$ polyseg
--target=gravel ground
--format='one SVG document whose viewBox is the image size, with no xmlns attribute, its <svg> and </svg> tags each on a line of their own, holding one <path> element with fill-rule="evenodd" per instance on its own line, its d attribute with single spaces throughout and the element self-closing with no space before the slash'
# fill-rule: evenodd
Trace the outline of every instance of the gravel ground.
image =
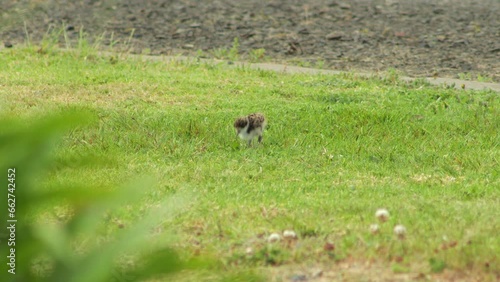
<svg viewBox="0 0 500 282">
<path fill-rule="evenodd" d="M 50 28 L 62 29 L 63 23 L 70 39 L 77 40 L 81 26 L 93 39 L 103 36 L 102 47 L 116 41 L 115 48 L 127 48 L 130 52 L 154 54 L 214 55 L 219 48 L 231 48 L 235 36 L 239 39 L 241 59 L 248 59 L 252 50 L 263 48 L 268 60 L 281 63 L 287 63 L 341 70 L 371 72 L 395 69 L 408 76 L 437 76 L 485 80 L 500 82 L 500 0 L 465 1 L 455 0 L 430 1 L 426 0 L 372 0 L 337 1 L 329 0 L 305 1 L 301 0 L 239 1 L 230 0 L 206 1 L 182 0 L 177 1 L 161 0 L 76 0 L 3 0 L 0 4 L 0 40 L 4 43 L 2 47 L 24 43 L 28 32 L 33 43 L 39 41 Z"/>
</svg>

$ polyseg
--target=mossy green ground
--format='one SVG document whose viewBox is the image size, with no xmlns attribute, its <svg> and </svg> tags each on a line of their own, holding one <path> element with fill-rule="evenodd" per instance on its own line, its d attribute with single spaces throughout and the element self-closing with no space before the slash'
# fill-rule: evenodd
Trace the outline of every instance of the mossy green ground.
<svg viewBox="0 0 500 282">
<path fill-rule="evenodd" d="M 67 135 L 57 151 L 59 169 L 41 180 L 39 189 L 48 189 L 61 183 L 85 183 L 97 189 L 115 189 L 117 183 L 126 183 L 145 175 L 153 177 L 155 185 L 148 187 L 146 196 L 114 212 L 93 239 L 105 241 L 112 232 L 138 223 L 146 212 L 174 194 L 189 195 L 189 200 L 175 219 L 167 219 L 150 232 L 155 239 L 172 232 L 176 235 L 175 246 L 185 257 L 203 255 L 216 258 L 220 268 L 236 271 L 250 271 L 282 265 L 319 265 L 369 261 L 387 266 L 395 272 L 430 273 L 444 270 L 472 272 L 485 278 L 499 276 L 500 184 L 500 95 L 490 91 L 468 91 L 429 86 L 419 81 L 408 83 L 400 81 L 394 73 L 382 78 L 366 78 L 352 74 L 329 75 L 282 74 L 196 61 L 146 60 L 119 55 L 103 56 L 87 51 L 65 52 L 22 49 L 0 51 L 0 115 L 22 119 L 28 124 L 38 117 L 68 107 L 86 108 L 93 112 L 98 121 L 91 127 L 76 129 Z M 232 125 L 235 118 L 253 112 L 265 113 L 269 125 L 262 145 L 248 148 L 236 138 Z M 108 165 L 73 169 L 70 156 L 99 156 L 110 160 Z M 298 235 L 298 241 L 267 244 L 268 234 L 293 229 Z M 377 208 L 387 208 L 391 215 L 388 222 L 381 224 L 380 234 L 372 235 L 368 227 L 377 222 L 374 214 Z M 398 240 L 391 231 L 396 224 L 403 224 L 407 230 L 406 240 Z M 69 217 L 72 213 L 57 205 L 47 211 L 59 217 Z M 334 243 L 334 250 L 323 250 L 326 243 Z"/>
</svg>

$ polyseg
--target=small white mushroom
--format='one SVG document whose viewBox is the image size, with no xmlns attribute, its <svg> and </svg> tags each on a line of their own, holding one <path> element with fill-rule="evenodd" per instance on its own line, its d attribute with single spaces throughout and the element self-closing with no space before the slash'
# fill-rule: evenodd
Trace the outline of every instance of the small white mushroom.
<svg viewBox="0 0 500 282">
<path fill-rule="evenodd" d="M 284 230 L 283 235 L 284 238 L 288 240 L 296 239 L 297 238 L 297 234 L 292 230 Z"/>
<path fill-rule="evenodd" d="M 373 234 L 378 234 L 380 229 L 378 224 L 371 224 L 370 227 L 370 232 Z"/>
<path fill-rule="evenodd" d="M 273 243 L 279 241 L 280 241 L 281 237 L 278 233 L 274 233 L 270 234 L 270 235 L 267 240 L 269 243 Z"/>
<path fill-rule="evenodd" d="M 384 222 L 388 220 L 389 216 L 389 212 L 385 209 L 377 209 L 375 216 L 382 222 Z"/>
<path fill-rule="evenodd" d="M 406 229 L 403 225 L 399 224 L 394 227 L 394 232 L 397 236 L 400 239 L 404 239 L 406 234 Z"/>
</svg>

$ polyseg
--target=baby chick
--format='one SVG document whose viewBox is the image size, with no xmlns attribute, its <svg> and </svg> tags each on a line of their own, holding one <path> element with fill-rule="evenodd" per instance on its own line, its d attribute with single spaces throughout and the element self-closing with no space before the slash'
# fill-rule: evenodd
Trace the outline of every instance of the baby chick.
<svg viewBox="0 0 500 282">
<path fill-rule="evenodd" d="M 251 146 L 252 140 L 258 135 L 258 142 L 261 143 L 263 138 L 263 132 L 267 124 L 266 119 L 263 114 L 259 113 L 254 113 L 247 116 L 237 118 L 235 122 L 234 121 L 234 126 L 237 132 L 237 136 L 246 141 L 248 141 L 248 146 Z"/>
</svg>

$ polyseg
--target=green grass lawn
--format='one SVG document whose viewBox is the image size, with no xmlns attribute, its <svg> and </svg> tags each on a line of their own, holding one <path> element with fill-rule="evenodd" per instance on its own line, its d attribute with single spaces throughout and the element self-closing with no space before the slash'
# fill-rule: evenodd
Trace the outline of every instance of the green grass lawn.
<svg viewBox="0 0 500 282">
<path fill-rule="evenodd" d="M 420 81 L 409 83 L 399 81 L 395 73 L 383 78 L 365 78 L 353 74 L 331 75 L 283 74 L 195 61 L 180 62 L 164 60 L 151 61 L 117 55 L 109 58 L 90 51 L 63 52 L 23 49 L 0 51 L 0 116 L 21 119 L 28 126 L 41 116 L 68 108 L 85 108 L 97 118 L 90 127 L 76 128 L 66 135 L 56 151 L 56 168 L 39 180 L 39 190 L 49 190 L 59 185 L 83 183 L 96 190 L 115 190 L 118 185 L 149 175 L 154 184 L 138 188 L 146 190 L 145 196 L 113 211 L 91 239 L 83 240 L 76 248 L 81 249 L 110 240 L 115 232 L 137 225 L 147 212 L 176 194 L 187 198 L 175 217 L 167 217 L 148 232 L 154 240 L 175 235 L 172 245 L 184 257 L 205 256 L 217 261 L 216 270 L 257 273 L 264 280 L 287 281 L 295 274 L 293 267 L 321 268 L 325 271 L 347 264 L 380 265 L 390 270 L 388 276 L 404 273 L 438 275 L 443 271 L 470 273 L 477 277 L 493 280 L 500 275 L 500 179 L 500 94 L 490 91 L 468 91 L 429 86 Z M 235 117 L 261 111 L 269 120 L 263 144 L 249 148 L 237 139 L 232 125 Z M 58 202 L 35 213 L 34 221 L 50 221 L 52 217 L 71 218 L 71 209 Z M 110 159 L 106 165 L 81 167 L 73 165 L 71 159 L 89 155 Z M 389 221 L 380 224 L 380 234 L 373 235 L 368 228 L 377 222 L 375 210 L 385 207 L 390 213 Z M 295 230 L 298 240 L 267 243 L 268 236 L 273 232 L 281 233 L 285 230 Z M 397 223 L 407 228 L 406 238 L 400 241 L 392 232 Z M 221 278 L 214 274 L 197 278 L 208 280 Z M 290 271 L 275 271 L 290 266 Z"/>
</svg>

